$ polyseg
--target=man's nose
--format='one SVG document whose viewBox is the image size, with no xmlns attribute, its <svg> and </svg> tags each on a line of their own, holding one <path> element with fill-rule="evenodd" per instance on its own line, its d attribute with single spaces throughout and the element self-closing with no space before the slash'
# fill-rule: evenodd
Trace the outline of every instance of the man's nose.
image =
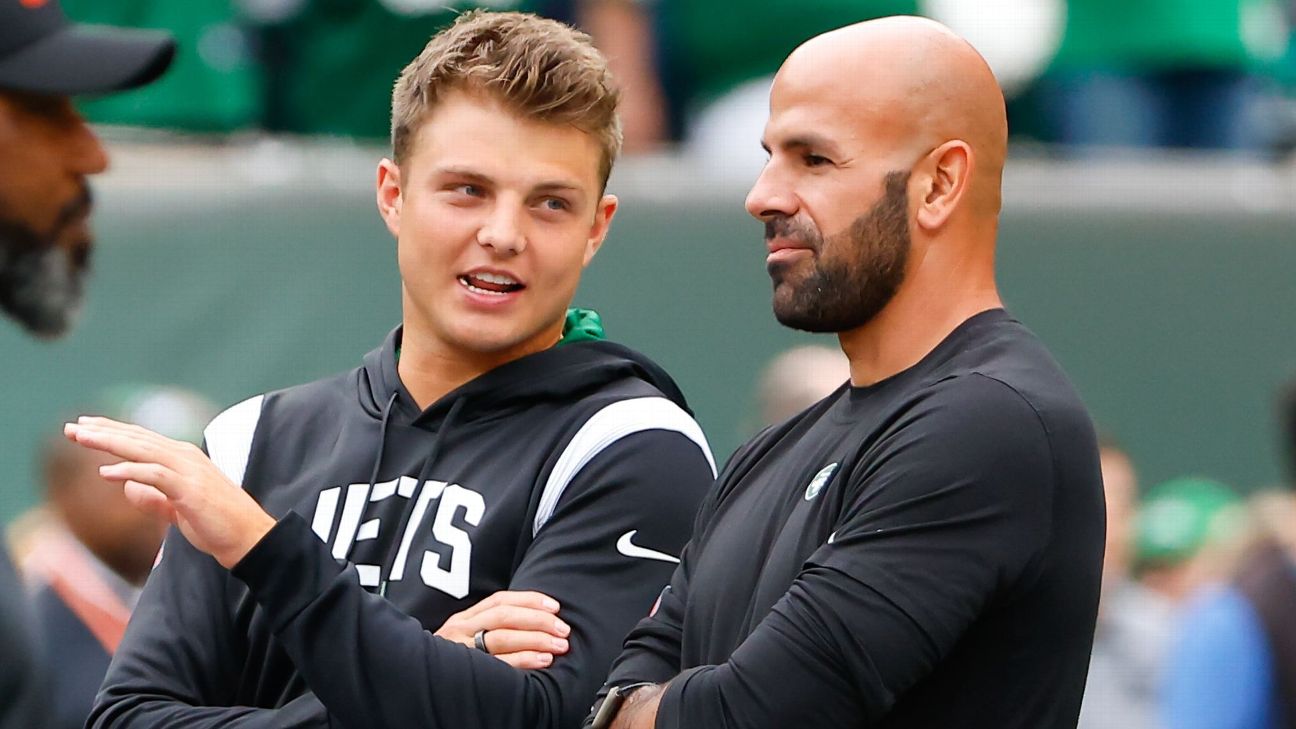
<svg viewBox="0 0 1296 729">
<path fill-rule="evenodd" d="M 525 250 L 526 242 L 519 220 L 521 212 L 505 200 L 500 200 L 491 214 L 479 230 L 477 238 L 479 244 L 493 249 L 501 255 L 516 255 Z"/>
<path fill-rule="evenodd" d="M 745 201 L 746 210 L 755 218 L 764 221 L 779 217 L 788 217 L 796 212 L 794 198 L 782 182 L 778 173 L 772 164 L 767 164 L 754 184 Z"/>
<path fill-rule="evenodd" d="M 68 127 L 68 138 L 66 142 L 69 163 L 75 173 L 82 175 L 94 175 L 104 172 L 109 166 L 108 155 L 101 141 L 82 116 L 73 110 L 74 117 Z"/>
</svg>

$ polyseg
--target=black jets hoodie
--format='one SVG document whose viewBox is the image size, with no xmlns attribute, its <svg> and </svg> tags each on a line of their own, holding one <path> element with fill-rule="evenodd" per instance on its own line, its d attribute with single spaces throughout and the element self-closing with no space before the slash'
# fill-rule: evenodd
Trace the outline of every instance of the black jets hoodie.
<svg viewBox="0 0 1296 729">
<path fill-rule="evenodd" d="M 714 476 L 713 456 L 673 382 L 657 366 L 625 347 L 601 340 L 568 343 L 498 366 L 420 412 L 397 376 L 400 329 L 350 373 L 246 400 L 218 416 L 206 430 L 206 449 L 217 466 L 254 497 L 279 522 L 231 572 L 171 531 L 89 717 L 91 727 L 417 727 L 424 729 L 579 727 L 628 630 L 647 613 L 670 576 L 697 509 Z M 498 590 L 540 590 L 561 602 L 560 616 L 572 627 L 569 650 L 545 670 L 519 671 L 486 654 L 431 635 L 448 618 Z"/>
</svg>

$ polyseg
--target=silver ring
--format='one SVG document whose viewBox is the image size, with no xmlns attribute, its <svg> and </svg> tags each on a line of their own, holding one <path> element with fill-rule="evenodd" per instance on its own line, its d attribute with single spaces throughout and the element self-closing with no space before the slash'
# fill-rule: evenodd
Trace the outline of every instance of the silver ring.
<svg viewBox="0 0 1296 729">
<path fill-rule="evenodd" d="M 478 630 L 473 637 L 474 647 L 478 650 L 488 654 L 490 653 L 485 641 L 485 636 L 488 631 L 486 630 Z"/>
</svg>

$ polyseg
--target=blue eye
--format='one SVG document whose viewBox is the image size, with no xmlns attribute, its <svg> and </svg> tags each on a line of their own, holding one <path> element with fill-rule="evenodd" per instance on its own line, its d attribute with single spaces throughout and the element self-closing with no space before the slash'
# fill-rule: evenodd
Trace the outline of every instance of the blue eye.
<svg viewBox="0 0 1296 729">
<path fill-rule="evenodd" d="M 457 186 L 455 190 L 469 196 L 477 197 L 482 194 L 481 188 L 473 184 L 463 184 Z"/>
<path fill-rule="evenodd" d="M 558 212 L 568 210 L 569 206 L 567 202 L 559 198 L 546 198 L 543 204 L 547 210 Z"/>
</svg>

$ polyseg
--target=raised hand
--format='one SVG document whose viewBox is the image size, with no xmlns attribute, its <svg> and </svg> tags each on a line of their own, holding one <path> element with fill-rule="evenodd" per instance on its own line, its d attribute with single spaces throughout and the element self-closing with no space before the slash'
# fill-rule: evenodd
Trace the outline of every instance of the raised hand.
<svg viewBox="0 0 1296 729">
<path fill-rule="evenodd" d="M 64 433 L 73 442 L 121 458 L 122 462 L 100 467 L 100 474 L 104 479 L 122 483 L 126 497 L 138 508 L 158 514 L 174 523 L 194 547 L 212 556 L 225 568 L 232 568 L 276 523 L 240 486 L 230 481 L 199 448 L 189 443 L 173 440 L 141 427 L 98 417 L 80 417 L 77 422 L 65 424 Z"/>
</svg>

